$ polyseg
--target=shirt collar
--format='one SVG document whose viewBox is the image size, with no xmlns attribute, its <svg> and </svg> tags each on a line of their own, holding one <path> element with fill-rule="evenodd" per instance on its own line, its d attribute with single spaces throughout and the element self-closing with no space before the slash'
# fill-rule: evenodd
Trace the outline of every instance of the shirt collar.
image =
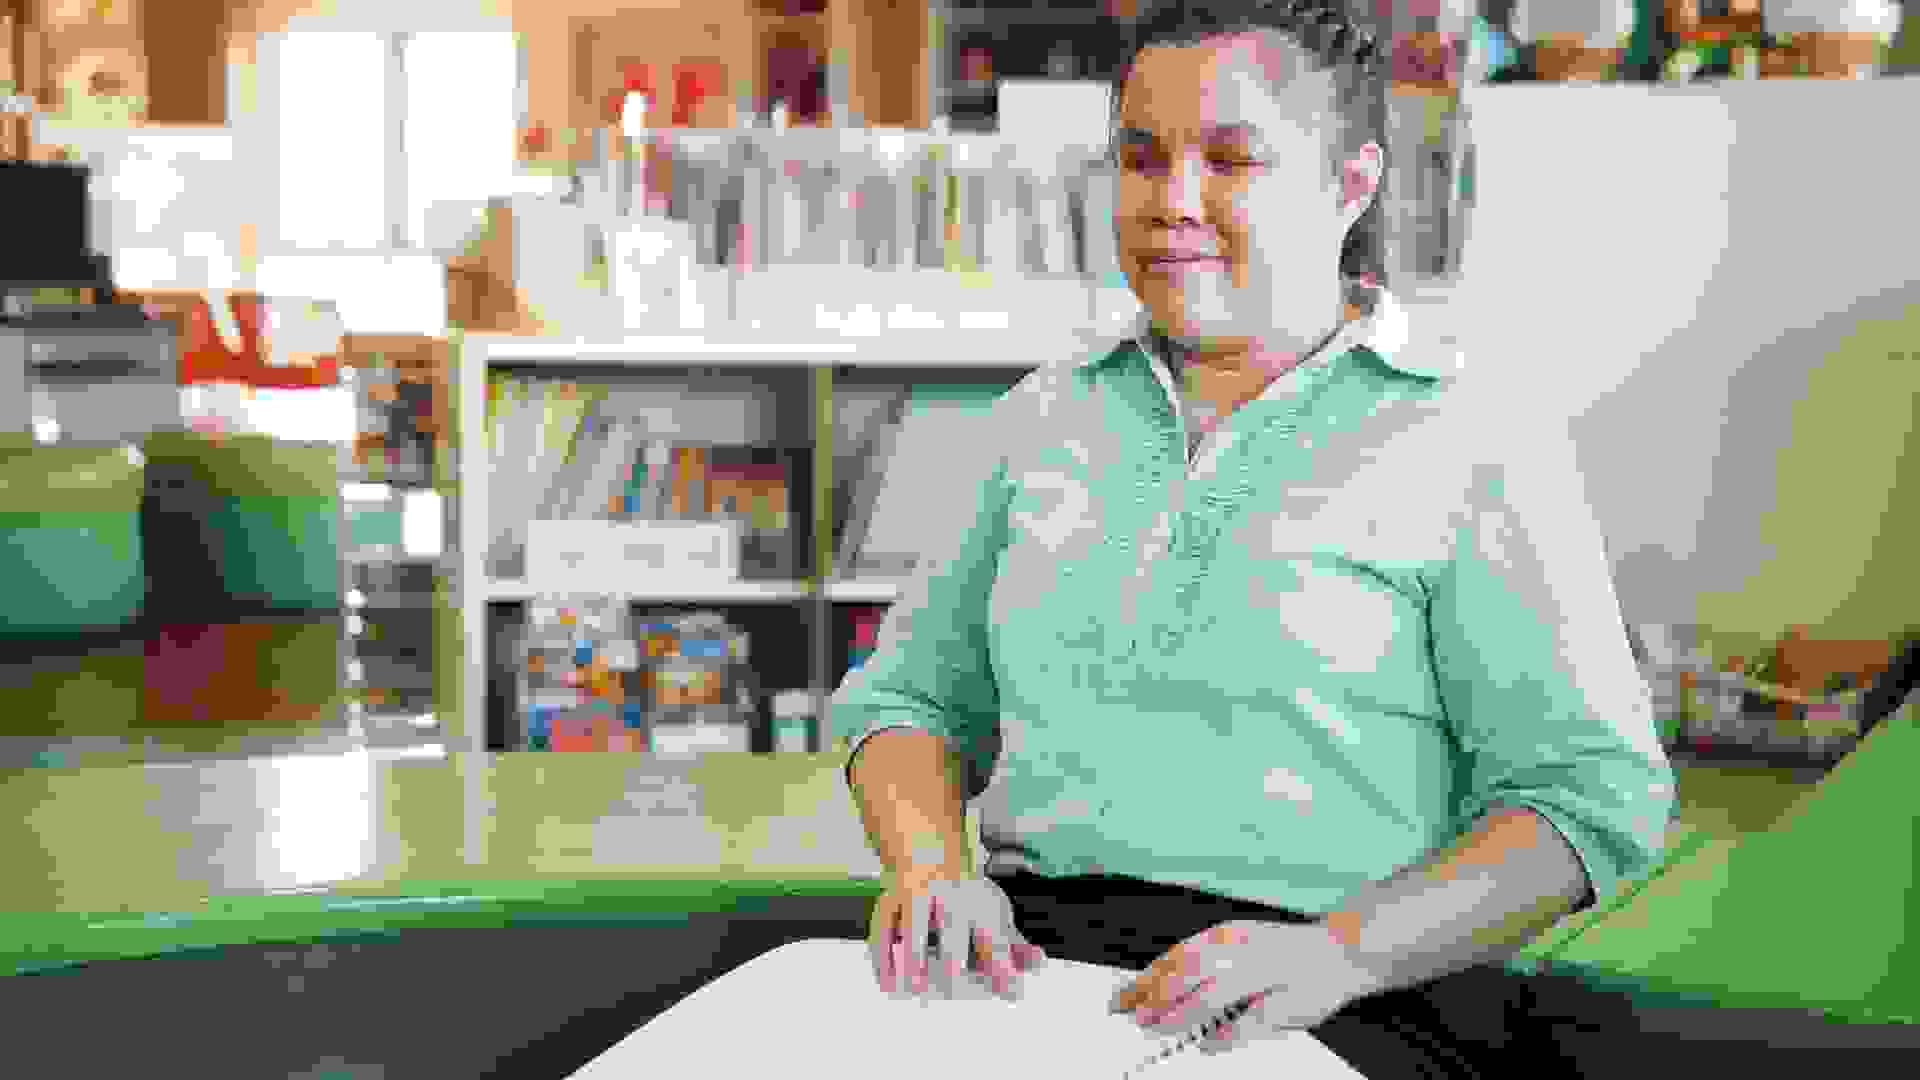
<svg viewBox="0 0 1920 1080">
<path fill-rule="evenodd" d="M 1351 295 L 1364 311 L 1360 317 L 1345 325 L 1326 346 L 1330 356 L 1357 347 L 1365 348 L 1391 367 L 1406 374 L 1427 378 L 1446 379 L 1459 375 L 1465 360 L 1456 348 L 1431 344 L 1423 347 L 1412 342 L 1407 309 L 1386 288 L 1356 283 L 1350 283 Z M 1136 344 L 1142 354 L 1153 355 L 1145 340 L 1150 331 L 1150 315 L 1142 311 L 1124 341 Z M 1090 355 L 1080 366 L 1091 367 L 1110 363 L 1121 355 L 1122 349 L 1113 348 Z"/>
</svg>

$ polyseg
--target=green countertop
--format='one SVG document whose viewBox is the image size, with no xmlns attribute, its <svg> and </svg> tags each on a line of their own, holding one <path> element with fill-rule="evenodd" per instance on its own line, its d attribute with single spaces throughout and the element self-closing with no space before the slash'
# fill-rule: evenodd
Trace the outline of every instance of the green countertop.
<svg viewBox="0 0 1920 1080">
<path fill-rule="evenodd" d="M 97 959 L 156 955 L 180 948 L 370 932 L 415 925 L 484 925 L 553 919 L 626 921 L 784 892 L 872 893 L 878 869 L 841 778 L 839 755 L 711 754 L 681 761 L 620 754 L 459 754 L 429 760 L 349 752 L 177 763 L 134 763 L 0 772 L 0 836 L 11 872 L 0 880 L 0 970 L 19 972 Z M 1807 781 L 1765 769 L 1681 769 L 1682 814 L 1674 832 L 1673 855 L 1766 826 L 1808 789 Z M 1545 956 L 1578 936 L 1597 915 L 1572 918 L 1537 942 L 1528 955 Z"/>
</svg>

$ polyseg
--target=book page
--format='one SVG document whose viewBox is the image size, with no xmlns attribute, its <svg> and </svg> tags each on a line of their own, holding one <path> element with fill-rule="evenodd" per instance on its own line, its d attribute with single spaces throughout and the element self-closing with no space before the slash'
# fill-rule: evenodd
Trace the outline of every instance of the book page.
<svg viewBox="0 0 1920 1080">
<path fill-rule="evenodd" d="M 1129 1018 L 1106 1013 L 1112 994 L 1137 976 L 1136 972 L 1051 958 L 1042 968 L 1023 977 L 1017 1000 L 998 999 L 978 977 L 962 975 L 964 989 L 956 997 L 885 995 L 874 982 L 865 942 L 814 939 L 777 948 L 708 984 L 643 1026 L 575 1075 L 576 1080 L 676 1074 L 781 1078 L 828 1074 L 855 1080 L 908 1077 L 918 1080 L 994 1080 L 1008 1076 L 1119 1078 L 1172 1041 L 1143 1033 Z M 1357 1080 L 1358 1074 L 1305 1031 L 1214 1056 L 1190 1047 L 1140 1072 L 1147 1080 L 1273 1080 Z"/>
</svg>

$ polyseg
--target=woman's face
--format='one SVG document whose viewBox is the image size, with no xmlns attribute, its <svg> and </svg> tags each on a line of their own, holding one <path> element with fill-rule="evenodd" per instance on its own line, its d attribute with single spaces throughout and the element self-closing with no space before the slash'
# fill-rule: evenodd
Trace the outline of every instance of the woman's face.
<svg viewBox="0 0 1920 1080">
<path fill-rule="evenodd" d="M 1197 344 L 1258 340 L 1282 349 L 1305 349 L 1325 333 L 1337 307 L 1339 253 L 1345 234 L 1364 207 L 1379 169 L 1378 147 L 1357 161 L 1361 170 L 1342 185 L 1328 172 L 1325 137 L 1335 130 L 1331 77 L 1306 70 L 1304 56 L 1270 35 L 1249 34 L 1218 38 L 1197 46 L 1153 47 L 1140 51 L 1121 89 L 1115 145 L 1118 172 L 1115 226 L 1121 261 L 1133 291 L 1165 332 Z"/>
</svg>

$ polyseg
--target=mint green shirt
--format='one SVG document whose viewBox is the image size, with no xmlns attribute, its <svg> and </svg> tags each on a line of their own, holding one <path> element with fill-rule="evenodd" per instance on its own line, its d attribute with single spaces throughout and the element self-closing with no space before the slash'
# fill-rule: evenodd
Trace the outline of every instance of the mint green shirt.
<svg viewBox="0 0 1920 1080">
<path fill-rule="evenodd" d="M 1525 388 L 1474 385 L 1454 357 L 1409 347 L 1405 312 L 1383 291 L 1373 312 L 1236 411 L 1189 456 L 1172 377 L 1140 336 L 1078 361 L 1040 367 L 996 402 L 980 444 L 954 448 L 975 458 L 966 488 L 928 496 L 953 519 L 883 623 L 876 652 L 833 696 L 830 721 L 858 754 L 867 736 L 900 725 L 940 734 L 967 764 L 990 874 L 1018 866 L 1049 876 L 1107 873 L 1181 885 L 1315 915 L 1453 841 L 1495 804 L 1529 807 L 1554 825 L 1580 857 L 1598 902 L 1656 860 L 1673 807 L 1672 771 L 1655 735 L 1647 689 L 1630 652 L 1597 525 L 1586 504 L 1564 426 L 1529 417 Z"/>
</svg>

